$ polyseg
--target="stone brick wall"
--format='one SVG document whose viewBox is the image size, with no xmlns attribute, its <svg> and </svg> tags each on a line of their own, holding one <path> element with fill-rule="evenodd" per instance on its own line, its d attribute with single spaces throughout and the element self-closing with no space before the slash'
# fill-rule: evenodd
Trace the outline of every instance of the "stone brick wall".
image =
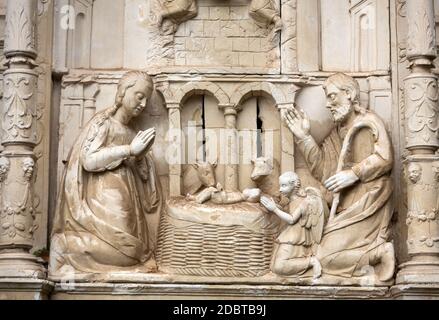
<svg viewBox="0 0 439 320">
<path fill-rule="evenodd" d="M 272 39 L 271 29 L 258 25 L 248 14 L 248 4 L 244 3 L 221 6 L 204 3 L 200 3 L 198 16 L 180 25 L 175 37 L 175 66 L 210 66 L 275 68 L 279 65 L 278 43 Z"/>
</svg>

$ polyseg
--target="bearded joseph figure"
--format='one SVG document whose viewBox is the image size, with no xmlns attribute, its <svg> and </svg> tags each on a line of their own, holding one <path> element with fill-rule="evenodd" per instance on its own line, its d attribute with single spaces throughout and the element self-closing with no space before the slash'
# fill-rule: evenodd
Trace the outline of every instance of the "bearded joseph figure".
<svg viewBox="0 0 439 320">
<path fill-rule="evenodd" d="M 155 141 L 155 128 L 136 133 L 130 126 L 131 120 L 141 114 L 152 93 L 153 85 L 151 78 L 144 72 L 133 71 L 124 75 L 118 85 L 115 105 L 95 115 L 85 127 L 72 148 L 62 182 L 55 220 L 52 233 L 50 266 L 49 270 L 51 277 L 63 276 L 71 274 L 90 274 L 126 271 L 131 272 L 150 272 L 156 269 L 153 255 L 155 242 L 153 230 L 148 230 L 148 215 L 159 214 L 162 206 L 162 193 L 158 177 L 149 151 Z"/>
<path fill-rule="evenodd" d="M 360 90 L 358 82 L 350 76 L 340 73 L 328 78 L 324 85 L 327 101 L 327 107 L 331 113 L 336 126 L 322 144 L 318 145 L 310 133 L 310 121 L 304 112 L 293 109 L 288 111 L 285 118 L 289 128 L 296 138 L 297 145 L 302 153 L 313 176 L 323 184 L 334 196 L 329 220 L 324 229 L 323 236 L 316 257 L 321 263 L 324 275 L 344 278 L 363 277 L 373 268 L 374 281 L 379 282 L 391 281 L 395 270 L 394 245 L 388 241 L 390 233 L 390 224 L 393 211 L 391 199 L 392 187 L 391 171 L 393 163 L 393 154 L 391 142 L 383 121 L 374 113 L 359 106 Z"/>
</svg>

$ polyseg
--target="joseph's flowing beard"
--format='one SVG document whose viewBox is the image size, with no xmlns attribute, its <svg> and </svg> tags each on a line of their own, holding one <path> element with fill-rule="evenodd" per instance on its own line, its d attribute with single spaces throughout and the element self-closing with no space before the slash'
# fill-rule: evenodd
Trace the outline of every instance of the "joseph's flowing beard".
<svg viewBox="0 0 439 320">
<path fill-rule="evenodd" d="M 340 105 L 337 107 L 332 109 L 331 112 L 333 119 L 336 123 L 342 123 L 347 117 L 351 111 L 352 105 L 350 104 L 342 104 L 344 105 Z"/>
</svg>

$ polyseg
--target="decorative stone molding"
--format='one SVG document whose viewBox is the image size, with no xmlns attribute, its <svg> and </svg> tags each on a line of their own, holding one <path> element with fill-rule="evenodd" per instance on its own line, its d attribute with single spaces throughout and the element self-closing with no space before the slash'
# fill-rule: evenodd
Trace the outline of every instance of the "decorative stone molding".
<svg viewBox="0 0 439 320">
<path fill-rule="evenodd" d="M 432 74 L 429 75 L 417 73 L 410 76 L 405 80 L 405 92 L 407 143 L 408 150 L 430 148 L 435 151 L 439 146 L 439 141 L 438 137 L 439 129 L 439 112 L 438 108 L 439 100 L 439 95 L 438 80 L 436 76 Z"/>
<path fill-rule="evenodd" d="M 425 156 L 415 155 L 409 157 L 407 163 L 408 193 L 408 204 L 407 225 L 409 226 L 408 243 L 408 250 L 409 254 L 417 255 L 418 253 L 439 255 L 439 220 L 438 201 L 437 196 L 439 188 L 439 183 L 436 170 L 439 163 L 439 157 L 435 156 Z"/>
<path fill-rule="evenodd" d="M 4 111 L 3 126 L 5 134 L 3 135 L 2 144 L 8 144 L 27 143 L 35 146 L 37 142 L 37 128 L 36 123 L 37 119 L 36 108 L 36 92 L 34 91 L 37 86 L 37 80 L 38 76 L 35 71 L 27 69 L 10 69 L 4 72 Z"/>
</svg>

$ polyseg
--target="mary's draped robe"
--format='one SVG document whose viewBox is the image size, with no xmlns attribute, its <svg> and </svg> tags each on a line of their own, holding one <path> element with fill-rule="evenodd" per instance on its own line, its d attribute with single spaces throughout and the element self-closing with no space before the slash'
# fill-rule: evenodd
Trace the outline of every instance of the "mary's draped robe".
<svg viewBox="0 0 439 320">
<path fill-rule="evenodd" d="M 54 223 L 52 235 L 52 251 L 55 255 L 51 261 L 51 273 L 56 273 L 64 266 L 73 267 L 77 272 L 92 273 L 137 269 L 141 271 L 146 262 L 152 258 L 155 244 L 155 233 L 148 229 L 147 214 L 159 214 L 162 206 L 162 193 L 159 180 L 151 156 L 147 155 L 137 158 L 128 155 L 120 156 L 135 137 L 135 131 L 111 117 L 110 108 L 93 117 L 75 143 L 70 154 L 61 187 L 57 213 Z"/>
<path fill-rule="evenodd" d="M 365 114 L 359 113 L 350 127 L 336 127 L 319 147 L 313 139 L 307 139 L 297 142 L 314 177 L 323 183 L 329 178 L 337 173 L 337 166 L 344 141 L 346 136 L 352 135 L 348 156 L 344 162 L 344 170 L 353 170 L 360 180 L 353 186 L 342 191 L 336 217 L 328 222 L 324 230 L 323 238 L 317 253 L 317 257 L 321 263 L 325 274 L 346 277 L 359 276 L 363 272 L 362 267 L 370 263 L 371 255 L 381 245 L 387 242 L 389 234 L 389 226 L 392 215 L 392 209 L 390 199 L 393 190 L 390 175 L 393 162 L 393 153 L 390 140 L 382 120 L 372 113 L 365 110 Z M 368 124 L 369 128 L 356 129 L 363 123 Z"/>
</svg>

